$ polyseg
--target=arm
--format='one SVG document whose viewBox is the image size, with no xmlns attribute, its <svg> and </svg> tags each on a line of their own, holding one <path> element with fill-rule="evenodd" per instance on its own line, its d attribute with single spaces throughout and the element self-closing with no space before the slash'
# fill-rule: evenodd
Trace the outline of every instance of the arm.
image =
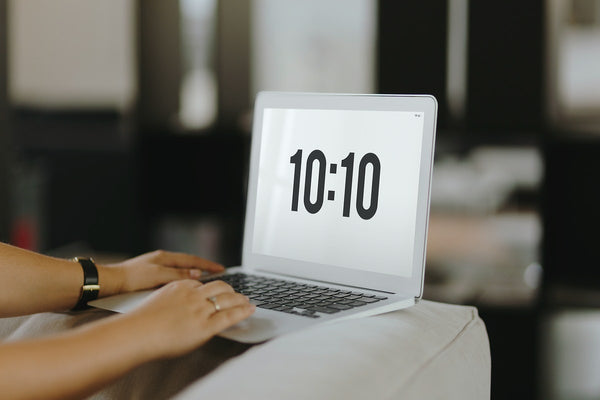
<svg viewBox="0 0 600 400">
<path fill-rule="evenodd" d="M 6 366 L 0 375 L 0 391 L 3 397 L 14 399 L 27 398 L 62 399 L 87 396 L 141 364 L 151 360 L 181 355 L 201 345 L 217 333 L 251 315 L 254 309 L 245 297 L 232 291 L 230 286 L 218 281 L 203 285 L 195 280 L 181 280 L 169 284 L 158 290 L 140 307 L 132 313 L 113 316 L 55 337 L 0 345 L 0 365 Z M 206 299 L 215 295 L 222 311 L 216 312 L 212 303 Z"/>
<path fill-rule="evenodd" d="M 20 315 L 48 311 L 66 310 L 72 308 L 78 301 L 83 280 L 83 271 L 78 262 L 50 257 L 0 243 L 0 317 Z M 213 272 L 223 271 L 223 266 L 201 258 L 185 254 L 156 251 L 113 265 L 97 265 L 100 287 L 99 298 L 124 292 L 156 287 L 176 279 L 199 278 L 202 270 Z"/>
</svg>

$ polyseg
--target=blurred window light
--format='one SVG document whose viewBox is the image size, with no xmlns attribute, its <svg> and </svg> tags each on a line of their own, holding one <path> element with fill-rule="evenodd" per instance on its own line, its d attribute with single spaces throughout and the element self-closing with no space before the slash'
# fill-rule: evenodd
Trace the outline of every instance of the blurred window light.
<svg viewBox="0 0 600 400">
<path fill-rule="evenodd" d="M 542 355 L 541 398 L 552 400 L 581 399 L 600 399 L 600 381 L 597 374 L 600 369 L 600 313 L 594 309 L 563 309 L 546 317 L 543 328 Z"/>
<path fill-rule="evenodd" d="M 509 206 L 508 202 L 513 194 L 520 191 L 535 191 L 539 186 L 542 180 L 543 170 L 543 163 L 542 156 L 537 148 L 529 147 L 506 147 L 502 148 L 490 147 L 480 147 L 472 150 L 467 156 L 460 159 L 450 156 L 440 157 L 436 162 L 433 174 L 432 195 L 431 202 L 433 210 L 481 215 L 498 213 Z"/>
<path fill-rule="evenodd" d="M 449 111 L 454 119 L 459 120 L 464 117 L 466 104 L 467 66 L 468 26 L 468 0 L 449 0 L 448 7 L 447 70 L 446 74 L 447 86 L 447 98 Z"/>
<path fill-rule="evenodd" d="M 596 132 L 600 121 L 600 54 L 600 0 L 548 0 L 548 67 L 549 101 L 548 108 L 551 119 L 558 125 L 590 125 Z"/>
<path fill-rule="evenodd" d="M 483 146 L 474 148 L 466 154 L 445 154 L 437 158 L 433 172 L 427 258 L 426 291 L 428 298 L 449 302 L 475 302 L 480 305 L 529 307 L 535 299 L 542 271 L 538 251 L 542 238 L 542 223 L 537 208 L 537 192 L 543 178 L 544 165 L 542 155 L 536 147 Z"/>
<path fill-rule="evenodd" d="M 375 67 L 377 2 L 366 0 L 307 0 L 294 2 L 275 0 L 252 0 L 252 54 L 251 97 L 261 90 L 372 93 L 375 85 Z"/>
<path fill-rule="evenodd" d="M 8 4 L 8 36 L 9 98 L 12 105 L 39 108 L 85 109 L 102 108 L 126 111 L 133 103 L 137 92 L 135 36 L 136 23 L 135 2 L 131 0 L 55 0 L 50 2 L 41 0 L 10 0 Z"/>
<path fill-rule="evenodd" d="M 217 13 L 217 0 L 180 0 L 181 24 L 181 36 L 183 64 L 182 79 L 180 97 L 180 104 L 179 121 L 185 129 L 194 130 L 206 128 L 214 123 L 217 113 L 217 86 L 214 66 L 215 62 L 215 53 Z"/>
</svg>

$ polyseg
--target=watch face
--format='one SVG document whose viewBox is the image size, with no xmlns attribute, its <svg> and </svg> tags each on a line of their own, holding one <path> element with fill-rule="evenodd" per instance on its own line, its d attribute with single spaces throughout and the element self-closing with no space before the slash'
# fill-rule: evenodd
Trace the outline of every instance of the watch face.
<svg viewBox="0 0 600 400">
<path fill-rule="evenodd" d="M 297 109 L 271 108 L 264 110 L 252 251 L 258 254 L 401 276 L 410 276 L 412 268 L 424 118 L 423 112 Z"/>
</svg>

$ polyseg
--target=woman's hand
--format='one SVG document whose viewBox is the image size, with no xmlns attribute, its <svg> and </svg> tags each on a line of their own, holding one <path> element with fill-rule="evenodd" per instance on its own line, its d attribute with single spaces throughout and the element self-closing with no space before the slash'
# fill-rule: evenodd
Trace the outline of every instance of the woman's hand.
<svg viewBox="0 0 600 400">
<path fill-rule="evenodd" d="M 0 398 L 38 398 L 51 399 L 84 398 L 130 371 L 148 361 L 181 355 L 198 347 L 217 333 L 251 315 L 254 309 L 241 294 L 234 293 L 231 287 L 220 281 L 212 282 L 205 285 L 193 280 L 181 280 L 167 284 L 155 292 L 139 307 L 129 314 L 119 314 L 77 327 L 61 334 L 38 339 L 0 343 L 0 365 L 7 365 L 0 374 Z M 213 297 L 218 307 L 208 299 Z M 30 383 L 35 376 L 35 384 Z"/>
<path fill-rule="evenodd" d="M 235 292 L 229 285 L 221 281 L 216 281 L 204 284 L 194 280 L 180 280 L 168 284 L 153 293 L 142 305 L 132 312 L 121 317 L 134 325 L 129 328 L 134 332 L 142 332 L 147 346 L 146 350 L 151 358 L 170 357 L 181 355 L 194 349 L 203 344 L 218 333 L 250 316 L 255 311 L 255 306 L 250 304 L 247 297 Z"/>
<path fill-rule="evenodd" d="M 199 279 L 203 271 L 216 273 L 224 271 L 224 267 L 217 263 L 192 255 L 157 250 L 153 252 L 144 254 L 120 263 L 103 266 L 98 266 L 100 275 L 101 295 L 109 295 L 157 287 L 169 282 L 182 279 Z"/>
</svg>

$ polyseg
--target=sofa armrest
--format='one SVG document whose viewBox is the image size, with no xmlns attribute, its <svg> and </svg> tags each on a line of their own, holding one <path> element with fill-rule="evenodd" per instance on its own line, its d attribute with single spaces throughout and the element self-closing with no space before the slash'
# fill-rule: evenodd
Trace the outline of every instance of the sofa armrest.
<svg viewBox="0 0 600 400">
<path fill-rule="evenodd" d="M 281 337 L 251 349 L 239 357 L 228 362 L 205 378 L 197 382 L 178 396 L 178 400 L 205 398 L 284 399 L 330 399 L 334 398 L 353 399 L 490 399 L 491 364 L 488 338 L 483 321 L 479 317 L 475 308 L 422 301 L 414 307 L 378 316 L 323 325 Z"/>
<path fill-rule="evenodd" d="M 176 400 L 207 398 L 280 399 L 420 399 L 486 399 L 490 398 L 491 366 L 489 345 L 484 323 L 479 317 L 475 308 L 423 301 L 407 309 L 372 317 L 320 325 L 280 337 L 260 345 L 252 346 L 216 338 L 186 356 L 145 364 L 94 395 L 92 399 L 167 399 L 178 393 Z M 111 315 L 106 310 L 91 310 L 79 313 L 46 313 L 23 317 L 0 319 L 0 339 L 9 341 L 37 337 L 60 332 Z"/>
</svg>

